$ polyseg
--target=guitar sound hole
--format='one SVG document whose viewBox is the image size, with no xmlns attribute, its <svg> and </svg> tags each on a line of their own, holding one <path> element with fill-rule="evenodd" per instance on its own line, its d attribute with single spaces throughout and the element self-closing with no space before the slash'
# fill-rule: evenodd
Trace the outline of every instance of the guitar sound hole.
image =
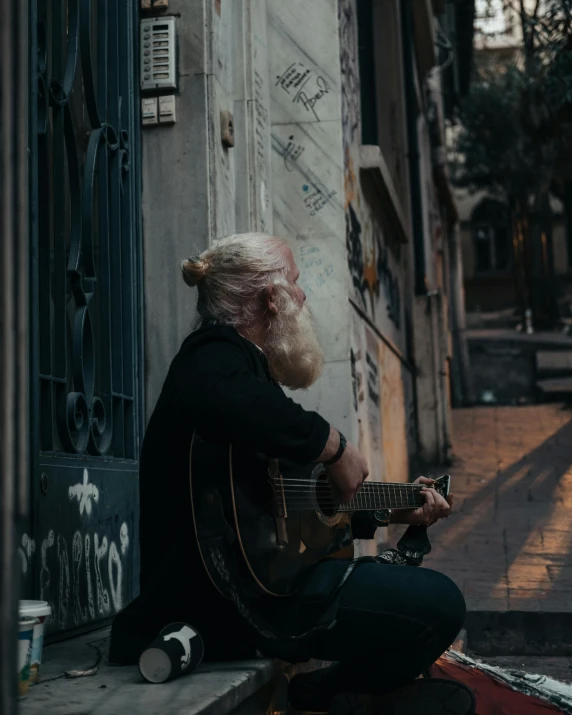
<svg viewBox="0 0 572 715">
<path fill-rule="evenodd" d="M 321 512 L 328 517 L 333 517 L 337 512 L 338 505 L 333 493 L 326 474 L 324 473 L 318 477 L 315 487 L 316 491 L 316 501 Z"/>
</svg>

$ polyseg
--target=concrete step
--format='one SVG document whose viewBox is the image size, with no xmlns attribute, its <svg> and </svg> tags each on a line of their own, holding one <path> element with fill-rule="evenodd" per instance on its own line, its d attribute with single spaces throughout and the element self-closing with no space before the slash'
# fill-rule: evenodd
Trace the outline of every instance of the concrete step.
<svg viewBox="0 0 572 715">
<path fill-rule="evenodd" d="M 136 713 L 148 715 L 263 715 L 268 712 L 286 711 L 287 665 L 278 661 L 264 659 L 229 663 L 204 663 L 191 674 L 163 684 L 149 684 L 144 681 L 136 666 L 114 667 L 106 663 L 110 629 L 103 629 L 45 647 L 40 683 L 30 688 L 28 696 L 20 702 L 20 715 L 121 715 Z M 66 671 L 89 669 L 97 669 L 94 675 L 70 678 L 65 675 Z"/>
<path fill-rule="evenodd" d="M 539 380 L 536 383 L 537 389 L 542 396 L 553 399 L 564 398 L 568 397 L 572 395 L 572 376 L 567 377 L 556 377 Z"/>
<path fill-rule="evenodd" d="M 544 351 L 542 350 L 537 352 L 536 357 L 537 374 L 539 378 L 564 377 L 572 377 L 572 352 L 568 351 Z"/>
</svg>

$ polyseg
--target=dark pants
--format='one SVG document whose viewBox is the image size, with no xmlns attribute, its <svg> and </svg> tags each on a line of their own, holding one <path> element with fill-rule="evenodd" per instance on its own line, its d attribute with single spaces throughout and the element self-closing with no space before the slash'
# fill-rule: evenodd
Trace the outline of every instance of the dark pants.
<svg viewBox="0 0 572 715">
<path fill-rule="evenodd" d="M 463 625 L 466 611 L 464 598 L 457 586 L 445 575 L 425 568 L 375 563 L 364 563 L 357 567 L 343 587 L 336 625 L 330 630 L 313 635 L 307 644 L 307 656 L 328 661 L 340 661 L 330 672 L 332 693 L 341 692 L 348 689 L 356 692 L 379 693 L 390 691 L 412 680 L 430 666 L 453 642 Z"/>
<path fill-rule="evenodd" d="M 176 621 L 188 622 L 198 629 L 205 641 L 207 660 L 252 658 L 257 647 L 270 656 L 297 661 L 313 658 L 340 663 L 330 671 L 332 693 L 345 690 L 379 692 L 393 689 L 413 679 L 433 663 L 453 641 L 462 627 L 465 615 L 465 600 L 456 585 L 447 576 L 429 569 L 372 562 L 359 564 L 341 589 L 336 625 L 329 631 L 321 631 L 298 643 L 292 656 L 279 641 L 262 641 L 237 613 L 235 606 L 215 592 L 199 569 L 182 569 L 166 562 L 164 572 L 114 620 L 111 637 L 110 661 L 119 664 L 136 663 L 141 652 L 166 624 Z M 326 598 L 343 573 L 349 562 L 323 561 L 315 569 L 305 596 L 308 601 L 318 600 L 323 586 Z M 294 596 L 280 619 L 285 623 L 289 612 L 294 618 L 289 631 L 300 632 L 316 621 L 312 614 L 296 606 L 297 600 Z M 271 599 L 274 606 L 280 603 L 280 599 Z"/>
</svg>

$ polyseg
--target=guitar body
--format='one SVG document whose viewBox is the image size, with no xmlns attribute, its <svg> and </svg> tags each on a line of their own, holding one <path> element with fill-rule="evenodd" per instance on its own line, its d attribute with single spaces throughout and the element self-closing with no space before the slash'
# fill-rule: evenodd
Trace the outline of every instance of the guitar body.
<svg viewBox="0 0 572 715">
<path fill-rule="evenodd" d="M 248 597 L 264 595 L 284 597 L 296 592 L 304 578 L 316 563 L 328 558 L 352 558 L 354 553 L 351 529 L 352 511 L 374 511 L 385 508 L 410 509 L 423 505 L 422 485 L 366 482 L 348 506 L 337 504 L 322 464 L 303 467 L 243 452 L 238 448 L 205 442 L 195 433 L 191 444 L 190 459 L 190 492 L 196 539 L 204 566 L 215 587 L 225 596 L 235 601 L 240 608 L 243 594 Z M 434 488 L 445 497 L 449 492 L 450 477 L 446 475 L 435 481 Z"/>
<path fill-rule="evenodd" d="M 237 571 L 233 576 L 239 578 L 243 587 L 252 593 L 265 594 L 282 597 L 292 594 L 313 565 L 325 558 L 353 558 L 353 544 L 350 525 L 351 513 L 333 514 L 331 509 L 322 511 L 310 485 L 326 483 L 325 472 L 321 466 L 302 468 L 280 462 L 280 472 L 276 462 L 262 458 L 256 459 L 233 448 L 205 442 L 195 435 L 192 442 L 190 460 L 190 478 L 191 500 L 197 541 L 204 565 L 216 588 L 226 596 L 225 569 L 213 570 L 213 544 L 217 544 L 217 535 L 222 533 L 226 550 Z M 294 484 L 293 479 L 299 480 L 301 505 L 308 501 L 308 508 L 292 511 L 284 507 L 281 483 Z"/>
</svg>

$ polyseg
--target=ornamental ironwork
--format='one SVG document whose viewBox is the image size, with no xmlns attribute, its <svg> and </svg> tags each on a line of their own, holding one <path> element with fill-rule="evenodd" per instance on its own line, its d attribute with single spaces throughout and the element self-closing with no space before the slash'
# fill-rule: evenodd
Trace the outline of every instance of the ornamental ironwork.
<svg viewBox="0 0 572 715">
<path fill-rule="evenodd" d="M 138 279 L 138 226 L 135 135 L 136 85 L 134 62 L 134 3 L 124 0 L 36 0 L 31 11 L 37 30 L 37 87 L 32 110 L 36 144 L 33 149 L 31 177 L 35 192 L 35 261 L 39 424 L 38 445 L 40 452 L 136 459 L 138 450 Z"/>
</svg>

